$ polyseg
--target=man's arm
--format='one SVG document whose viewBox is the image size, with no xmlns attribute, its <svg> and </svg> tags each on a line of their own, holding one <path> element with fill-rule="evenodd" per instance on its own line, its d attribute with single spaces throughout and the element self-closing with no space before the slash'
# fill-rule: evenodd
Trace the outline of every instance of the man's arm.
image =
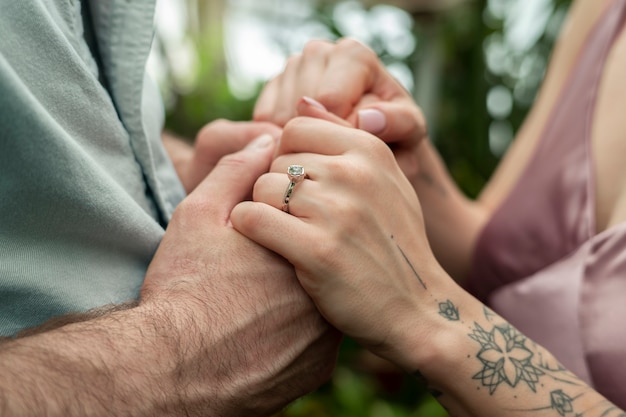
<svg viewBox="0 0 626 417">
<path fill-rule="evenodd" d="M 2 415 L 39 416 L 126 415 L 172 415 L 176 404 L 176 398 L 171 398 L 179 391 L 177 385 L 176 368 L 182 362 L 178 357 L 177 332 L 164 311 L 143 306 L 106 315 L 93 320 L 70 324 L 51 331 L 10 341 L 0 345 L 0 367 L 3 371 L 0 377 L 0 408 Z"/>
<path fill-rule="evenodd" d="M 229 218 L 232 207 L 250 193 L 254 181 L 268 168 L 274 152 L 274 142 L 270 136 L 263 136 L 238 153 L 223 158 L 210 175 L 178 207 L 148 270 L 138 306 L 106 314 L 0 344 L 0 415 L 41 416 L 179 416 L 262 416 L 271 414 L 296 398 L 316 388 L 324 382 L 334 367 L 339 337 L 320 315 L 297 281 L 292 267 L 283 259 L 245 238 L 230 226 Z"/>
</svg>

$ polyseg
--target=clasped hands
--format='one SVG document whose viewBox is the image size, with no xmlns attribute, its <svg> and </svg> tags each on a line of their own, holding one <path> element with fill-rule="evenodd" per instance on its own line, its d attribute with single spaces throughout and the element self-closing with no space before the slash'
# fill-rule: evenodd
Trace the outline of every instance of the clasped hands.
<svg viewBox="0 0 626 417">
<path fill-rule="evenodd" d="M 255 119 L 283 127 L 281 141 L 269 173 L 262 175 L 255 183 L 252 202 L 238 203 L 231 215 L 232 224 L 239 232 L 286 258 L 295 268 L 299 281 L 328 321 L 340 330 L 382 356 L 386 356 L 409 371 L 415 364 L 389 353 L 406 343 L 406 328 L 413 320 L 427 286 L 440 284 L 432 277 L 445 276 L 429 248 L 418 198 L 408 178 L 418 174 L 416 150 L 426 135 L 425 123 L 421 112 L 410 96 L 384 68 L 372 50 L 353 40 L 342 40 L 335 44 L 319 41 L 309 42 L 302 55 L 291 57 L 284 72 L 268 84 L 262 93 L 255 109 Z M 287 168 L 294 164 L 305 166 L 307 177 L 294 191 L 290 200 L 290 215 L 281 211 L 284 190 L 288 183 Z"/>
<path fill-rule="evenodd" d="M 404 319 L 420 308 L 419 297 L 439 268 L 427 243 L 419 202 L 407 177 L 416 174 L 415 151 L 425 135 L 424 119 L 408 94 L 384 69 L 372 51 L 357 42 L 347 40 L 336 43 L 312 42 L 302 55 L 291 59 L 284 73 L 268 84 L 257 104 L 253 123 L 214 122 L 201 131 L 181 176 L 190 194 L 177 208 L 145 278 L 140 307 L 165 310 L 180 346 L 175 385 L 186 387 L 180 395 L 190 416 L 211 410 L 217 415 L 266 415 L 320 385 L 332 370 L 340 338 L 316 310 L 338 329 L 409 370 L 416 365 L 389 352 L 406 352 L 406 334 L 413 321 Z M 291 215 L 282 211 L 283 195 L 289 180 L 285 172 L 292 163 L 305 166 L 308 176 L 294 191 L 290 202 Z"/>
</svg>

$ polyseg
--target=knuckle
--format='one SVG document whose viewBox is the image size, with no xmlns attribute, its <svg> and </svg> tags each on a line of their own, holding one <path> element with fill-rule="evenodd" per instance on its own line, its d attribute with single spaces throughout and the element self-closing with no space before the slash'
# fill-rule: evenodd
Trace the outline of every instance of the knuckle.
<svg viewBox="0 0 626 417">
<path fill-rule="evenodd" d="M 276 125 L 280 127 L 284 127 L 291 120 L 296 116 L 295 113 L 290 111 L 286 109 L 282 109 L 280 110 L 275 112 L 272 117 L 273 121 Z"/>
<path fill-rule="evenodd" d="M 264 122 L 268 122 L 272 120 L 272 112 L 268 109 L 264 107 L 265 108 L 259 108 L 258 106 L 254 108 L 253 115 L 253 120 L 255 121 Z"/>
<path fill-rule="evenodd" d="M 256 205 L 252 205 L 247 207 L 245 211 L 239 216 L 238 222 L 238 226 L 242 228 L 242 230 L 250 231 L 255 230 L 258 226 L 263 220 L 263 213 Z"/>
<path fill-rule="evenodd" d="M 334 181 L 347 184 L 351 187 L 357 187 L 371 183 L 371 180 L 373 176 L 372 170 L 363 164 L 360 159 L 336 159 L 329 161 L 329 169 L 332 173 Z"/>
<path fill-rule="evenodd" d="M 217 132 L 221 132 L 230 129 L 235 123 L 229 120 L 223 119 L 224 118 L 220 118 L 215 120 L 207 125 L 206 126 L 207 130 L 212 130 Z"/>
<path fill-rule="evenodd" d="M 201 216 L 205 216 L 208 211 L 210 211 L 210 206 L 207 200 L 196 195 L 191 195 L 182 201 L 181 201 L 173 213 L 171 223 L 184 227 L 189 223 Z"/>
<path fill-rule="evenodd" d="M 328 89 L 322 89 L 319 93 L 316 99 L 330 111 L 340 116 L 346 116 L 348 111 L 349 111 L 350 105 L 347 101 L 344 93 L 335 89 L 330 90 Z"/>
<path fill-rule="evenodd" d="M 302 56 L 301 54 L 292 54 L 287 58 L 285 66 L 285 70 L 291 69 L 298 66 Z"/>
<path fill-rule="evenodd" d="M 283 131 L 283 138 L 287 138 L 291 136 L 296 135 L 307 128 L 309 122 L 306 118 L 300 117 L 294 117 L 284 124 Z"/>
<path fill-rule="evenodd" d="M 302 52 L 303 57 L 308 57 L 313 55 L 317 55 L 324 54 L 332 48 L 332 43 L 326 40 L 316 39 L 317 40 L 312 40 L 306 43 L 303 49 L 303 54 Z"/>
<path fill-rule="evenodd" d="M 332 233 L 331 235 L 322 240 L 314 241 L 314 242 L 309 249 L 309 253 L 312 259 L 317 260 L 322 271 L 334 270 L 337 262 L 335 258 L 341 249 L 341 244 L 339 240 L 338 241 Z"/>
<path fill-rule="evenodd" d="M 203 126 L 199 132 L 197 136 L 198 140 L 201 140 L 207 137 L 209 137 L 215 134 L 229 128 L 232 122 L 227 121 L 229 120 L 219 118 Z"/>
<path fill-rule="evenodd" d="M 377 61 L 378 57 L 373 49 L 357 40 L 350 38 L 342 38 L 337 44 L 337 48 L 343 53 L 347 53 L 352 56 L 361 58 L 367 61 L 371 61 L 372 60 Z"/>
<path fill-rule="evenodd" d="M 351 39 L 344 39 L 338 46 L 338 52 L 349 59 L 354 65 L 354 69 L 362 78 L 367 79 L 371 82 L 373 75 L 383 70 L 381 62 L 378 56 L 374 50 L 358 41 Z"/>
<path fill-rule="evenodd" d="M 394 159 L 393 154 L 388 144 L 387 144 L 378 138 L 372 135 L 368 134 L 363 136 L 363 145 L 364 153 L 369 154 L 375 155 L 377 160 L 387 160 L 390 158 Z"/>
<path fill-rule="evenodd" d="M 271 174 L 267 173 L 260 176 L 255 183 L 253 187 L 253 201 L 262 201 L 265 194 L 264 190 L 270 189 L 272 182 L 272 178 Z"/>
<path fill-rule="evenodd" d="M 224 168 L 229 169 L 244 170 L 249 163 L 248 159 L 243 152 L 238 152 L 236 153 L 228 154 L 224 156 L 219 160 L 218 165 Z"/>
</svg>

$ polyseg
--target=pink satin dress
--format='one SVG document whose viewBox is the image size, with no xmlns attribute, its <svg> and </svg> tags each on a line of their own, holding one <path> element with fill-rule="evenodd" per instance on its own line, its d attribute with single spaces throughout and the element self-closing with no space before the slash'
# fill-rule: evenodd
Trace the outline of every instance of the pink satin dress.
<svg viewBox="0 0 626 417">
<path fill-rule="evenodd" d="M 556 105 L 536 149 L 519 180 L 482 231 L 478 239 L 467 288 L 529 337 L 550 350 L 568 368 L 620 407 L 626 409 L 626 223 L 619 224 L 599 233 L 595 233 L 594 167 L 591 152 L 591 129 L 597 94 L 607 56 L 626 21 L 626 0 L 615 0 L 592 31 Z"/>
</svg>

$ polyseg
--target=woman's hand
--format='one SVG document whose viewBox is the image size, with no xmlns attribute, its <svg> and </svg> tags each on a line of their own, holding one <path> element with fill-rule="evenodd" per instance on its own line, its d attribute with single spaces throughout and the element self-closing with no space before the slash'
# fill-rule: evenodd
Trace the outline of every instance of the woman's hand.
<svg viewBox="0 0 626 417">
<path fill-rule="evenodd" d="M 272 165 L 271 172 L 261 177 L 255 185 L 254 202 L 241 203 L 232 211 L 231 220 L 235 228 L 245 235 L 285 257 L 295 266 L 299 280 L 326 318 L 340 330 L 380 355 L 389 356 L 391 350 L 402 349 L 407 334 L 418 335 L 405 331 L 417 320 L 427 320 L 416 313 L 428 287 L 438 285 L 435 278 L 441 271 L 430 250 L 425 234 L 419 202 L 411 186 L 402 173 L 387 146 L 369 133 L 310 118 L 296 118 L 285 126 L 278 157 Z M 289 214 L 282 211 L 284 194 L 288 184 L 287 168 L 294 164 L 303 165 L 308 177 L 296 185 L 289 203 Z"/>
<path fill-rule="evenodd" d="M 344 39 L 334 43 L 323 41 L 313 41 L 307 44 L 302 54 L 290 57 L 284 72 L 268 83 L 257 102 L 253 118 L 258 121 L 267 121 L 282 126 L 296 116 L 311 116 L 300 111 L 298 104 L 302 97 L 310 97 L 318 104 L 319 109 L 327 111 L 346 121 L 349 125 L 370 132 L 388 143 L 393 150 L 400 166 L 407 177 L 411 179 L 417 175 L 418 167 L 416 153 L 418 145 L 427 135 L 426 120 L 410 95 L 385 68 L 372 49 L 354 40 Z"/>
</svg>

